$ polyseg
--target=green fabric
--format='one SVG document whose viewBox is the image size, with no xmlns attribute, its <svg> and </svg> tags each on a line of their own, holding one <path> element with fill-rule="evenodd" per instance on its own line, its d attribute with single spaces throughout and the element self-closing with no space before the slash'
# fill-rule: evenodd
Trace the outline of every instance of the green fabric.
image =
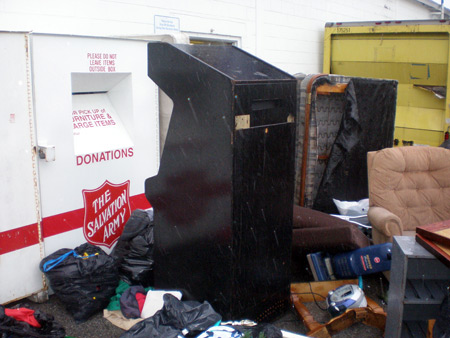
<svg viewBox="0 0 450 338">
<path fill-rule="evenodd" d="M 121 280 L 120 280 L 118 285 L 115 291 L 117 293 L 113 296 L 112 296 L 108 305 L 106 308 L 107 310 L 112 311 L 120 310 L 120 299 L 121 295 L 131 286 L 129 284 Z"/>
</svg>

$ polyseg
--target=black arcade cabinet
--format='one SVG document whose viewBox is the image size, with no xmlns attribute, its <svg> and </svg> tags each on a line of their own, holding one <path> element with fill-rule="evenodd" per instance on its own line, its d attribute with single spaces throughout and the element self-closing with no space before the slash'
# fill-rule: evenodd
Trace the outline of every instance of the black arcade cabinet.
<svg viewBox="0 0 450 338">
<path fill-rule="evenodd" d="M 226 319 L 240 319 L 267 320 L 283 312 L 289 304 L 290 288 L 290 266 L 294 177 L 294 150 L 296 99 L 296 79 L 234 46 L 174 45 L 156 42 L 148 44 L 149 76 L 173 101 L 174 105 L 158 175 L 145 181 L 145 195 L 155 209 L 155 284 L 157 288 L 182 290 L 185 297 L 201 301 L 207 300 Z"/>
</svg>

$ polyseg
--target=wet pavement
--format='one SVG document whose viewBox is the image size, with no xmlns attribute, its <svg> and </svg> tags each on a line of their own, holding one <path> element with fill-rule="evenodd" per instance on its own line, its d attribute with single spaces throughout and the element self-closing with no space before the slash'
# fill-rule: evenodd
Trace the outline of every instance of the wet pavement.
<svg viewBox="0 0 450 338">
<path fill-rule="evenodd" d="M 72 317 L 66 310 L 63 305 L 55 295 L 51 295 L 46 303 L 34 303 L 27 299 L 8 305 L 10 307 L 19 305 L 34 309 L 38 309 L 48 314 L 53 315 L 56 321 L 65 327 L 67 336 L 79 338 L 118 338 L 125 331 L 115 326 L 107 320 L 103 318 L 103 314 L 99 312 L 83 323 L 76 323 Z M 363 277 L 365 294 L 378 303 L 386 310 L 386 304 L 382 301 L 380 296 L 387 290 L 387 282 L 382 274 L 376 274 Z M 306 335 L 306 328 L 301 321 L 293 308 L 287 311 L 281 316 L 271 323 L 283 330 L 295 333 Z M 349 328 L 334 335 L 332 337 L 341 338 L 352 337 L 371 338 L 382 337 L 382 332 L 375 328 L 361 324 L 355 324 Z M 325 311 L 320 310 L 316 304 L 307 302 L 306 306 L 317 322 L 325 323 L 331 319 L 331 316 Z M 324 302 L 319 302 L 320 307 L 325 307 Z"/>
</svg>

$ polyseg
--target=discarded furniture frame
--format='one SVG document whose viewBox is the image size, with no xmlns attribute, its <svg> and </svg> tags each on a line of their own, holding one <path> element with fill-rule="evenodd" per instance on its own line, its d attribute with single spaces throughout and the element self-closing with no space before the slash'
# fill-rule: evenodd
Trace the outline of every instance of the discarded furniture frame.
<svg viewBox="0 0 450 338">
<path fill-rule="evenodd" d="M 349 201 L 368 197 L 366 155 L 368 151 L 373 151 L 392 146 L 393 139 L 397 85 L 396 81 L 322 74 L 313 74 L 306 76 L 297 74 L 297 122 L 295 160 L 295 191 L 294 204 L 329 213 L 339 213 L 331 198 Z"/>
</svg>

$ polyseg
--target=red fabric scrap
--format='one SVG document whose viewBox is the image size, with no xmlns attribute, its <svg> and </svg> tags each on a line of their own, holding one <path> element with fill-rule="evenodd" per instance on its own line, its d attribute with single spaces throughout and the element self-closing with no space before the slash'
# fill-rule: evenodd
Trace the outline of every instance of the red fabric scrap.
<svg viewBox="0 0 450 338">
<path fill-rule="evenodd" d="M 22 308 L 10 309 L 5 308 L 5 315 L 13 318 L 19 321 L 21 321 L 25 322 L 34 327 L 40 328 L 41 326 L 34 316 L 35 311 L 31 309 L 26 308 Z"/>
<path fill-rule="evenodd" d="M 139 312 L 141 313 L 144 306 L 145 301 L 146 297 L 146 295 L 138 292 L 137 294 L 136 292 L 136 299 L 138 303 L 139 308 Z"/>
</svg>

